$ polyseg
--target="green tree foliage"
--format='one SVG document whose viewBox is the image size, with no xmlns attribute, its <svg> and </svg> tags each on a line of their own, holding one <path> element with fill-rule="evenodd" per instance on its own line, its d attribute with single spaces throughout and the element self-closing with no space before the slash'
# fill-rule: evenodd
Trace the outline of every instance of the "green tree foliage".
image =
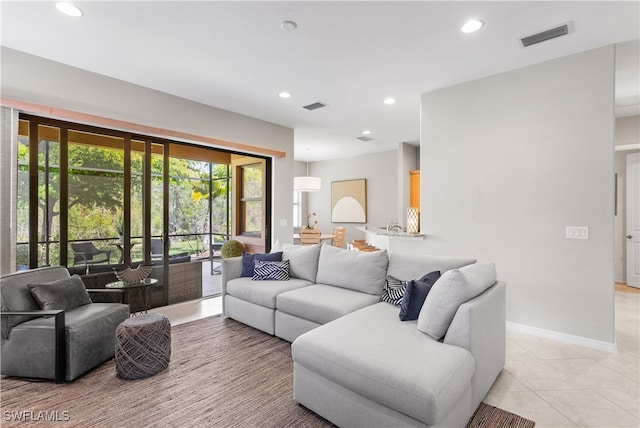
<svg viewBox="0 0 640 428">
<path fill-rule="evenodd" d="M 68 236 L 70 240 L 87 240 L 115 238 L 123 233 L 124 177 L 124 150 L 70 142 L 68 146 Z M 169 202 L 170 206 L 169 223 L 170 234 L 201 236 L 209 232 L 209 198 L 212 198 L 214 225 L 226 225 L 228 218 L 227 193 L 229 189 L 227 183 L 228 166 L 223 164 L 212 164 L 212 182 L 209 176 L 209 163 L 179 158 L 169 158 Z M 39 241 L 59 240 L 60 190 L 60 142 L 42 140 L 38 148 L 38 204 L 40 224 Z M 28 241 L 28 206 L 29 154 L 28 137 L 24 137 L 18 146 L 19 173 L 18 178 L 18 215 L 19 241 L 24 242 Z M 143 235 L 143 153 L 131 151 L 131 236 L 138 237 Z M 163 218 L 162 184 L 164 163 L 162 154 L 152 154 L 151 160 L 152 180 L 152 235 L 160 236 L 162 232 Z M 191 242 L 195 238 L 185 238 Z"/>
</svg>

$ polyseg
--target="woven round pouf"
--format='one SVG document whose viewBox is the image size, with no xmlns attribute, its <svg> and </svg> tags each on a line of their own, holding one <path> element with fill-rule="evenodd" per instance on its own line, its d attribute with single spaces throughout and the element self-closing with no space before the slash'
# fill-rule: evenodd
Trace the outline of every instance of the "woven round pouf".
<svg viewBox="0 0 640 428">
<path fill-rule="evenodd" d="M 129 379 L 140 379 L 156 374 L 168 367 L 171 353 L 171 326 L 169 321 L 166 317 L 156 314 L 147 314 L 130 318 L 117 325 L 116 330 L 115 358 L 117 375 L 122 378 Z"/>
</svg>

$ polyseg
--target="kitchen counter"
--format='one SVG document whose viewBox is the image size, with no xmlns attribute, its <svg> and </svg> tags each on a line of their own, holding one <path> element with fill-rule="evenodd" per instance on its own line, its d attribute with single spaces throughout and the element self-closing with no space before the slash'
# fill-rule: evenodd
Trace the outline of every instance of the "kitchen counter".
<svg viewBox="0 0 640 428">
<path fill-rule="evenodd" d="M 396 252 L 412 252 L 418 250 L 426 236 L 423 234 L 413 234 L 405 232 L 401 232 L 387 231 L 386 227 L 365 226 L 355 228 L 365 233 L 366 242 L 381 249 L 386 249 L 389 253 Z"/>
<path fill-rule="evenodd" d="M 362 226 L 355 229 L 375 235 L 382 236 L 387 236 L 391 238 L 416 239 L 424 239 L 425 235 L 419 233 L 415 234 L 404 232 L 387 231 L 386 227 Z"/>
</svg>

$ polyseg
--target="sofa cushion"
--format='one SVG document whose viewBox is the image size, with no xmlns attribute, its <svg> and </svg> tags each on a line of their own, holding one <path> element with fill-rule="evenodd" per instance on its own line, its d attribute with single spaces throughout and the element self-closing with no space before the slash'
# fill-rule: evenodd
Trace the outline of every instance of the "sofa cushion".
<svg viewBox="0 0 640 428">
<path fill-rule="evenodd" d="M 316 282 L 341 287 L 379 296 L 385 284 L 387 274 L 388 258 L 386 250 L 373 252 L 357 252 L 328 245 L 322 245 L 319 258 L 317 278 Z"/>
<path fill-rule="evenodd" d="M 255 262 L 254 273 L 251 280 L 270 280 L 285 281 L 290 279 L 289 271 L 290 265 L 289 260 L 275 261 L 267 261 L 259 260 Z"/>
<path fill-rule="evenodd" d="M 296 278 L 307 280 L 312 282 L 316 282 L 316 277 L 318 269 L 318 261 L 321 244 L 311 245 L 296 245 L 275 241 L 273 251 L 282 251 L 282 260 L 290 260 L 290 276 Z"/>
<path fill-rule="evenodd" d="M 262 306 L 273 309 L 276 309 L 276 297 L 281 293 L 310 285 L 310 281 L 294 278 L 292 278 L 288 281 L 276 281 L 272 280 L 260 281 L 254 281 L 250 278 L 245 278 L 241 277 L 228 281 L 226 291 L 229 294 L 237 298 Z"/>
<path fill-rule="evenodd" d="M 448 257 L 427 255 L 420 255 L 404 253 L 392 253 L 389 257 L 389 262 L 387 275 L 393 276 L 399 279 L 408 281 L 416 278 L 420 278 L 427 273 L 435 271 L 439 271 L 443 273 L 451 269 L 459 268 L 476 262 L 477 259 Z"/>
<path fill-rule="evenodd" d="M 242 255 L 242 270 L 241 277 L 251 277 L 254 275 L 255 263 L 257 261 L 282 261 L 282 252 L 278 252 L 263 254 L 251 254 L 244 252 Z"/>
<path fill-rule="evenodd" d="M 475 367 L 474 359 L 467 349 L 441 343 L 416 330 L 416 321 L 402 322 L 397 318 L 397 307 L 383 302 L 353 312 L 308 332 L 297 338 L 292 345 L 292 355 L 295 362 L 325 378 L 366 398 L 410 416 L 431 426 L 442 420 L 457 400 L 470 386 Z"/>
<path fill-rule="evenodd" d="M 428 274 L 419 279 L 409 281 L 406 288 L 400 307 L 399 319 L 402 321 L 416 320 L 427 296 L 434 284 L 440 276 L 439 270 Z"/>
<path fill-rule="evenodd" d="M 277 298 L 277 309 L 283 312 L 317 323 L 324 324 L 356 310 L 376 303 L 380 301 L 380 297 L 343 288 L 330 286 L 325 284 L 316 284 L 306 287 L 280 294 Z"/>
<path fill-rule="evenodd" d="M 44 310 L 69 310 L 76 307 L 92 303 L 91 299 L 79 275 L 73 275 L 73 276 L 55 281 L 44 283 L 27 285 L 32 295 L 37 302 L 40 308 Z"/>
<path fill-rule="evenodd" d="M 421 331 L 436 339 L 444 337 L 450 324 L 453 319 L 458 308 L 461 304 L 475 297 L 480 294 L 496 282 L 496 272 L 494 264 L 473 264 L 458 269 L 454 269 L 444 273 L 434 285 L 427 297 L 421 310 L 418 319 L 417 328 Z"/>
</svg>

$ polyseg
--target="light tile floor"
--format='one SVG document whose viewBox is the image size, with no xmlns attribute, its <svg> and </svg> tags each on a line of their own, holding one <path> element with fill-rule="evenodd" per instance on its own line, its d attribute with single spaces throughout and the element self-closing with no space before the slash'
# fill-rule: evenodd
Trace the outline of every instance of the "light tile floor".
<svg viewBox="0 0 640 428">
<path fill-rule="evenodd" d="M 602 428 L 625 427 L 640 427 L 640 295 L 618 291 L 616 295 L 616 336 L 618 351 L 614 354 L 515 332 L 507 331 L 507 350 L 505 367 L 485 399 L 487 403 L 515 413 L 536 422 L 536 428 L 555 427 L 595 427 Z M 175 325 L 221 313 L 221 298 L 215 297 L 158 308 L 149 311 L 164 314 Z"/>
<path fill-rule="evenodd" d="M 155 308 L 149 310 L 150 313 L 162 314 L 168 318 L 172 325 L 177 325 L 207 317 L 217 315 L 222 313 L 222 308 L 221 297 L 214 297 L 210 298 L 206 298 L 184 302 L 168 306 Z"/>
<path fill-rule="evenodd" d="M 490 404 L 513 412 L 536 422 L 536 428 L 553 427 L 640 427 L 640 294 L 617 291 L 616 296 L 616 338 L 618 351 L 614 353 L 605 352 L 508 331 L 507 336 L 507 350 L 505 367 L 484 401 Z"/>
</svg>

